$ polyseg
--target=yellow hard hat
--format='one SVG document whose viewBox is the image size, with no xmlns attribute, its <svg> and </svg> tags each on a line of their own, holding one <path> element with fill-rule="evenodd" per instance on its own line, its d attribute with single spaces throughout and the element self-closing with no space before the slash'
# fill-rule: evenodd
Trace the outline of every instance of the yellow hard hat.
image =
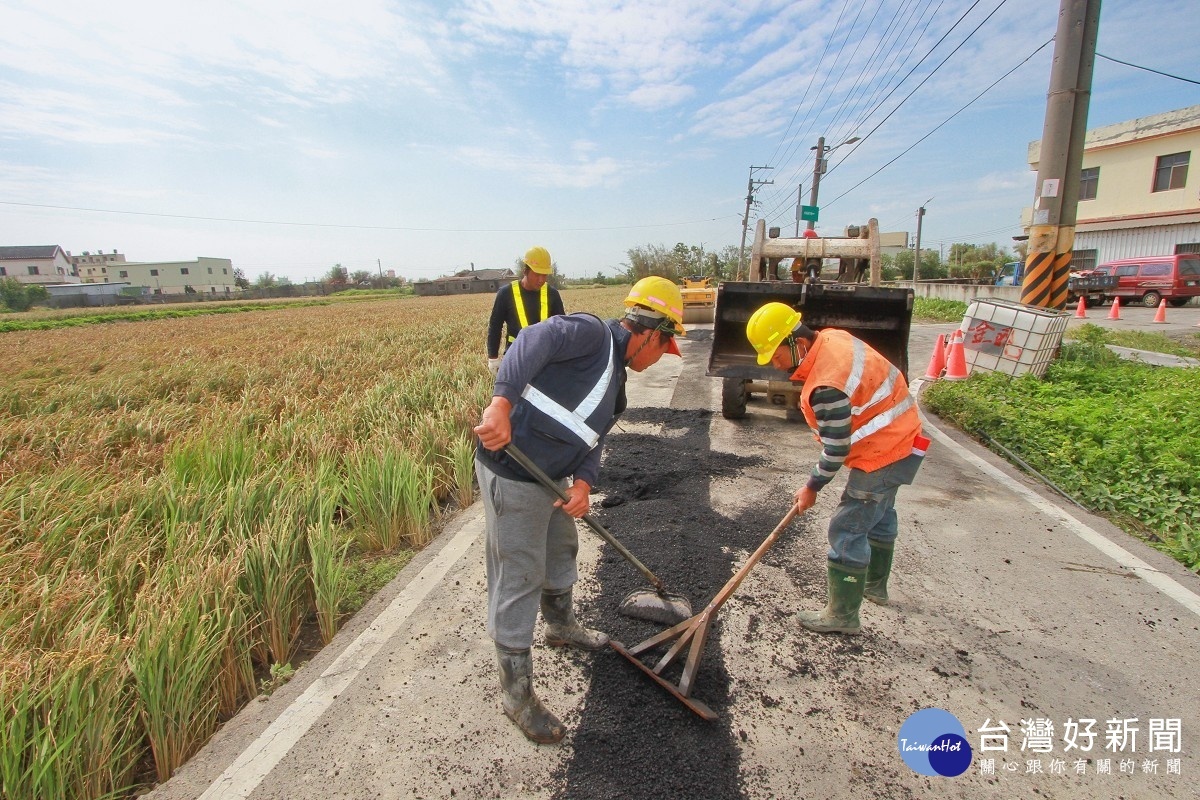
<svg viewBox="0 0 1200 800">
<path fill-rule="evenodd" d="M 544 275 L 549 275 L 552 271 L 552 265 L 550 256 L 548 252 L 544 247 L 536 246 L 529 249 L 525 254 L 523 258 L 523 263 L 536 273 Z"/>
<path fill-rule="evenodd" d="M 686 335 L 683 323 L 683 305 L 680 287 L 672 281 L 660 276 L 647 276 L 634 284 L 624 301 L 626 307 L 640 306 L 668 319 L 675 334 Z"/>
<path fill-rule="evenodd" d="M 751 316 L 746 325 L 746 336 L 757 353 L 757 364 L 762 365 L 768 364 L 779 345 L 795 328 L 800 323 L 802 316 L 800 312 L 781 302 L 770 302 L 757 309 Z"/>
</svg>

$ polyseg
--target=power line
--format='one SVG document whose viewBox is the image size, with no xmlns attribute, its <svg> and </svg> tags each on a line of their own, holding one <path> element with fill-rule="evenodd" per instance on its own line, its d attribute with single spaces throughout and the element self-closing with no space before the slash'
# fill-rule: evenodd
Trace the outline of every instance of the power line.
<svg viewBox="0 0 1200 800">
<path fill-rule="evenodd" d="M 1000 0 L 996 7 L 968 34 L 945 58 L 926 75 L 922 79 L 891 111 L 873 128 L 865 135 L 861 139 L 856 145 L 856 146 L 846 153 L 838 164 L 831 168 L 829 172 L 835 171 L 834 170 L 851 155 L 852 155 L 854 151 L 861 147 L 863 142 L 879 130 L 893 114 L 894 115 L 913 95 L 947 63 L 954 55 L 960 49 L 979 31 L 982 26 L 988 22 L 992 16 L 994 16 L 1007 1 L 1008 0 Z M 959 111 L 963 110 L 980 97 L 994 86 L 1001 80 L 1013 71 L 1011 70 L 988 87 L 982 92 L 973 100 L 965 106 L 962 107 Z M 955 23 L 955 27 L 958 25 L 970 10 L 974 8 L 981 0 L 976 0 L 976 3 L 972 5 L 968 12 L 964 12 L 964 15 Z M 927 53 L 926 57 L 937 47 L 936 43 L 932 49 Z M 947 37 L 943 36 L 938 43 L 939 44 Z M 884 168 L 894 162 L 895 159 L 892 160 L 894 161 L 884 165 Z M 947 122 L 954 117 L 952 116 L 946 120 Z M 913 146 L 923 140 L 924 139 L 917 141 Z M 839 198 L 835 198 L 835 201 L 841 197 L 839 196 Z M 948 35 L 950 31 L 947 31 L 947 35 Z M 1045 47 L 1045 43 L 1041 46 Z M 1032 53 L 1029 58 L 1032 58 Z M 1030 60 L 1028 58 L 1027 57 L 1026 61 Z M 1039 50 L 1042 48 L 1040 47 L 1037 49 Z M 1033 52 L 1036 54 L 1037 50 Z M 888 94 L 889 98 L 891 93 Z M 922 60 L 923 61 L 925 57 L 923 57 Z M 945 122 L 941 123 L 945 125 Z M 937 131 L 937 128 L 933 129 Z M 872 176 L 878 172 L 872 174 Z M 844 192 L 841 196 L 844 196 Z M 955 116 L 956 114 L 960 112 L 956 112 Z M 908 152 L 908 150 L 903 152 Z M 901 153 L 902 156 L 904 153 Z M 885 100 L 888 98 L 884 98 Z M 940 125 L 937 127 L 941 127 Z"/>
<path fill-rule="evenodd" d="M 200 221 L 279 226 L 307 227 L 329 229 L 369 230 L 415 232 L 476 233 L 533 233 L 586 232 L 673 227 L 725 220 L 729 215 L 697 220 L 636 225 L 552 228 L 454 228 L 385 226 L 305 222 L 218 217 L 123 210 L 42 204 L 0 200 L 0 205 L 57 210 Z"/>
<path fill-rule="evenodd" d="M 985 94 L 1031 59 L 1054 40 L 1050 39 L 1043 43 L 1021 62 L 1012 68 L 964 105 L 895 157 L 835 198 L 825 205 L 828 207 L 857 188 L 894 163 L 973 104 Z"/>
<path fill-rule="evenodd" d="M 994 10 L 969 34 L 894 108 L 868 133 L 832 167 L 827 170 L 827 174 L 833 171 L 860 147 L 864 141 L 872 135 L 927 81 L 962 47 L 1008 0 L 1001 0 Z M 881 107 L 908 78 L 914 73 L 979 4 L 983 0 L 975 0 L 954 23 L 926 52 L 900 80 L 862 118 L 864 122 Z M 926 30 L 933 19 L 932 15 L 926 25 Z M 777 213 L 779 207 L 776 207 L 771 214 Z"/>
<path fill-rule="evenodd" d="M 889 70 L 902 48 L 887 46 L 895 26 L 896 21 L 904 8 L 900 8 L 893 16 L 871 57 L 862 71 L 855 87 L 851 89 L 846 101 L 841 104 L 839 108 L 845 108 L 854 105 L 853 96 L 861 92 L 861 88 L 870 85 L 879 73 L 879 69 L 877 65 L 875 72 L 868 77 L 866 74 L 875 55 L 886 50 L 890 51 L 892 55 L 888 65 Z M 772 157 L 772 163 L 779 163 L 779 170 L 787 169 L 793 156 L 800 150 L 801 145 L 799 129 L 786 148 L 788 154 L 782 159 Z M 771 211 L 764 217 L 768 219 L 773 218 L 786 205 L 790 205 L 790 197 L 783 197 L 782 190 L 776 190 L 766 204 L 771 206 Z M 832 135 L 833 122 L 825 128 L 830 129 L 830 133 L 826 133 L 828 138 L 839 140 L 849 137 L 852 132 L 848 132 L 844 135 Z M 785 185 L 799 181 L 801 168 L 797 168 L 788 179 L 784 181 Z M 824 51 L 821 58 L 812 72 L 809 83 L 810 90 L 812 81 L 824 61 Z M 797 113 L 807 98 L 808 90 L 806 89 L 805 95 L 797 109 Z M 841 29 L 841 13 L 835 28 Z M 804 136 L 808 137 L 812 132 L 806 128 Z M 839 50 L 839 56 L 845 49 L 845 42 Z M 779 152 L 780 145 L 776 145 L 776 153 Z M 827 51 L 831 36 L 827 41 Z M 788 133 L 791 129 L 791 123 L 789 123 Z M 861 40 L 865 40 L 865 32 Z M 846 10 L 844 6 L 842 13 Z M 805 119 L 810 115 L 806 114 Z M 871 17 L 873 22 L 875 17 Z M 870 28 L 870 22 L 867 27 Z"/>
<path fill-rule="evenodd" d="M 1105 55 L 1097 52 L 1095 56 L 1120 64 L 1178 80 L 1194 84 L 1200 85 L 1200 80 L 1195 80 L 1182 77 L 1117 59 Z"/>
</svg>

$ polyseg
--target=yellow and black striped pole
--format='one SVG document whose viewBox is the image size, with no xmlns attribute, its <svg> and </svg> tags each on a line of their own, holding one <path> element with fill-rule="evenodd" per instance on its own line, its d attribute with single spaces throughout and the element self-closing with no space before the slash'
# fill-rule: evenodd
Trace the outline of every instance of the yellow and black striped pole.
<svg viewBox="0 0 1200 800">
<path fill-rule="evenodd" d="M 1101 0 L 1061 0 L 1043 132 L 1038 155 L 1038 169 L 1032 224 L 1029 230 L 1029 245 L 1022 285 L 1021 301 L 1026 304 L 1056 309 L 1063 309 L 1067 303 L 1069 274 L 1073 251 L 1079 190 Z"/>
<path fill-rule="evenodd" d="M 1060 310 L 1067 305 L 1069 272 L 1073 254 L 1074 226 L 1036 226 L 1030 229 L 1029 242 L 1029 253 L 1026 260 L 1022 284 L 1021 303 Z"/>
</svg>

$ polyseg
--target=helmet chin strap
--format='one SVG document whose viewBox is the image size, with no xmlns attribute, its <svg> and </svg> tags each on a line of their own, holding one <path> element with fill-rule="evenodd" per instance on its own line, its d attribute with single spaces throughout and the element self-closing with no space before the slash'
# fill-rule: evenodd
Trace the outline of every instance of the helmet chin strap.
<svg viewBox="0 0 1200 800">
<path fill-rule="evenodd" d="M 802 361 L 809 351 L 809 347 L 805 345 L 804 353 L 800 354 L 798 346 L 798 342 L 794 336 L 789 335 L 787 339 L 790 349 L 792 361 L 790 369 L 793 371 L 798 368 Z"/>
<path fill-rule="evenodd" d="M 647 344 L 652 337 L 647 335 L 642 341 L 638 348 L 634 352 L 634 353 L 624 360 L 624 364 L 627 368 L 636 357 Z"/>
</svg>

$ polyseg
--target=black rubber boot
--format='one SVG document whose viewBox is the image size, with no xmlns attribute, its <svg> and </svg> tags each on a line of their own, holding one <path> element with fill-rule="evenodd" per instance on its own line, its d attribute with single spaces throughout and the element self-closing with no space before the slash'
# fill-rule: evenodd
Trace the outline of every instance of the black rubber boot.
<svg viewBox="0 0 1200 800">
<path fill-rule="evenodd" d="M 860 633 L 859 610 L 862 602 L 866 569 L 853 569 L 831 562 L 827 562 L 828 601 L 824 609 L 818 612 L 799 612 L 796 617 L 803 627 L 814 632 L 856 634 Z"/>
<path fill-rule="evenodd" d="M 546 623 L 545 634 L 546 644 L 553 647 L 572 646 L 587 650 L 597 650 L 605 646 L 609 640 L 608 635 L 595 629 L 588 629 L 578 624 L 573 611 L 572 589 L 568 589 L 563 592 L 553 593 L 543 592 L 541 596 L 541 612 Z"/>
<path fill-rule="evenodd" d="M 887 605 L 889 601 L 887 590 L 887 583 L 892 567 L 894 551 L 894 542 L 882 542 L 870 541 L 871 556 L 865 579 L 864 598 L 879 605 Z"/>
<path fill-rule="evenodd" d="M 502 694 L 502 705 L 504 712 L 516 725 L 528 739 L 540 744 L 559 743 L 567 731 L 561 721 L 543 705 L 533 689 L 531 649 L 511 649 L 496 645 Z"/>
</svg>

